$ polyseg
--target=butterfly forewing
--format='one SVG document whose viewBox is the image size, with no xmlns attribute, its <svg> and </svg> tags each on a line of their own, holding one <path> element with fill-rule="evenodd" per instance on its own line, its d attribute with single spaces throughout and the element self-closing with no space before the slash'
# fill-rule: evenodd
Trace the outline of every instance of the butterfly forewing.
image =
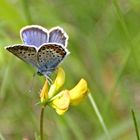
<svg viewBox="0 0 140 140">
<path fill-rule="evenodd" d="M 37 56 L 37 52 L 35 48 L 36 47 L 33 47 L 25 45 L 16 45 L 8 47 L 6 49 L 19 58 L 27 63 L 28 63 L 36 67 L 38 67 Z"/>
<path fill-rule="evenodd" d="M 33 26 L 27 26 L 21 29 L 21 33 L 20 31 L 21 37 L 25 45 L 33 45 L 37 47 L 38 47 L 43 44 L 48 42 L 48 35 L 47 31 L 48 33 L 47 29 L 44 28 L 40 26 L 31 25 Z"/>
<path fill-rule="evenodd" d="M 38 51 L 37 58 L 38 56 L 38 61 L 40 69 L 40 71 L 46 72 L 48 71 L 55 70 L 56 68 L 59 64 L 64 59 L 67 54 L 67 52 L 61 45 L 55 44 L 46 44 L 42 46 L 41 47 Z"/>
</svg>

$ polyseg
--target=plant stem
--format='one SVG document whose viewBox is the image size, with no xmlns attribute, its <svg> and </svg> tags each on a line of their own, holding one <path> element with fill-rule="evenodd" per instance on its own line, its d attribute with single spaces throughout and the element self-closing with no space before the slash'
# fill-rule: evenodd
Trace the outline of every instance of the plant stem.
<svg viewBox="0 0 140 140">
<path fill-rule="evenodd" d="M 43 122 L 44 112 L 45 106 L 42 106 L 41 110 L 40 119 L 40 140 L 43 140 Z"/>
<path fill-rule="evenodd" d="M 135 114 L 133 108 L 131 111 L 133 119 L 134 124 L 135 126 L 135 130 L 137 138 L 137 140 L 140 140 L 140 138 L 138 128 L 136 119 Z"/>
<path fill-rule="evenodd" d="M 95 102 L 93 97 L 92 96 L 90 92 L 88 95 L 88 99 L 89 98 L 91 104 L 92 104 L 93 109 L 94 109 L 97 116 L 104 131 L 108 140 L 111 140 L 111 138 L 109 134 L 109 132 L 102 117 L 99 110 L 98 109 L 98 108 Z"/>
</svg>

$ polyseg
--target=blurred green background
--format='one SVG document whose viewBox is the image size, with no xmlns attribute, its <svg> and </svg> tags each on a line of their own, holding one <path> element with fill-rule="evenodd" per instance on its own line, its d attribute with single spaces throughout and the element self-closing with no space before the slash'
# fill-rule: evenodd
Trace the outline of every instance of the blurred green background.
<svg viewBox="0 0 140 140">
<path fill-rule="evenodd" d="M 27 140 L 34 140 L 35 135 L 39 133 L 39 120 L 40 106 L 35 104 L 39 101 L 39 93 L 44 83 L 45 79 L 36 75 L 31 93 L 29 92 L 32 82 L 33 74 L 35 71 L 31 66 L 23 62 L 4 49 L 4 47 L 12 44 L 21 43 L 19 35 L 19 31 L 24 25 L 37 24 L 49 28 L 56 26 L 60 26 L 65 29 L 69 36 L 68 48 L 71 53 L 62 65 L 66 73 L 66 80 L 65 87 L 71 88 L 83 77 L 88 81 L 89 87 L 108 129 L 112 140 L 132 140 L 136 139 L 135 131 L 131 113 L 131 109 L 133 108 L 136 114 L 138 125 L 140 124 L 140 40 L 140 0 L 88 0 L 84 1 L 78 0 L 0 0 L 0 84 L 0 135 L 4 137 L 7 140 L 19 140 L 27 138 Z M 45 113 L 45 135 L 48 135 L 48 140 L 86 140 L 107 140 L 107 139 L 99 121 L 87 97 L 79 106 L 72 107 L 62 116 L 58 116 L 54 110 L 50 108 L 46 108 Z"/>
</svg>

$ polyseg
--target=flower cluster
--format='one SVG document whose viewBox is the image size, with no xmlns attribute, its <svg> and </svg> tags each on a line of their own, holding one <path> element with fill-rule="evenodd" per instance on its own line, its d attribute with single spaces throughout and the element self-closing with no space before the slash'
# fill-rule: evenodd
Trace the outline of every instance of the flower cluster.
<svg viewBox="0 0 140 140">
<path fill-rule="evenodd" d="M 64 70 L 60 67 L 59 66 L 56 78 L 53 84 L 49 87 L 47 79 L 42 89 L 40 94 L 40 98 L 41 104 L 45 106 L 48 105 L 54 108 L 59 115 L 61 115 L 65 113 L 68 109 L 70 105 L 76 105 L 80 103 L 88 93 L 88 88 L 86 80 L 82 79 L 81 79 L 75 87 L 69 90 L 67 89 L 63 89 L 65 90 L 60 91 L 60 89 L 63 85 L 65 81 L 65 74 Z"/>
</svg>

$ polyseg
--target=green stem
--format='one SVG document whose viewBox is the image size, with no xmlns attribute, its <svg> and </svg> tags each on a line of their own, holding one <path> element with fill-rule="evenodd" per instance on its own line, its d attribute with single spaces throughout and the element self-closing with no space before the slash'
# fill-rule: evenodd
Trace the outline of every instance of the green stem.
<svg viewBox="0 0 140 140">
<path fill-rule="evenodd" d="M 88 95 L 88 97 L 90 102 L 93 108 L 94 109 L 97 116 L 104 131 L 108 140 L 111 140 L 111 138 L 109 134 L 109 132 L 102 117 L 98 108 L 95 102 L 93 97 L 92 96 L 90 92 Z"/>
<path fill-rule="evenodd" d="M 135 130 L 137 138 L 137 140 L 140 140 L 140 138 L 138 128 L 136 119 L 135 114 L 133 108 L 131 111 L 133 119 L 134 124 L 135 126 Z"/>
<path fill-rule="evenodd" d="M 45 107 L 43 105 L 41 109 L 40 120 L 40 140 L 43 140 L 43 123 L 44 111 Z"/>
</svg>

